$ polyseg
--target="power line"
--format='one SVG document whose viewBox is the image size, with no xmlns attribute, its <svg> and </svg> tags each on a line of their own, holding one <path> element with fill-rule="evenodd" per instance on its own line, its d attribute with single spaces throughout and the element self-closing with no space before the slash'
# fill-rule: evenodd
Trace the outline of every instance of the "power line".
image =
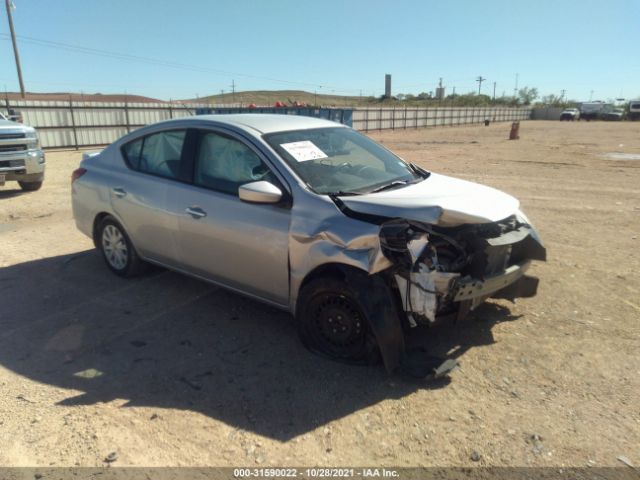
<svg viewBox="0 0 640 480">
<path fill-rule="evenodd" d="M 86 47 L 59 42 L 41 39 L 33 37 L 19 35 L 16 37 L 24 43 L 73 52 L 121 60 L 179 69 L 228 76 L 237 76 L 259 80 L 269 81 L 288 85 L 307 86 L 312 86 L 316 87 L 317 83 L 302 82 L 236 72 L 233 72 L 195 65 L 187 64 L 149 57 Z M 323 88 L 344 92 L 359 92 L 359 89 L 352 89 L 329 85 L 322 85 Z M 0 33 L 0 38 L 5 39 L 10 39 L 10 35 L 5 33 Z"/>
</svg>

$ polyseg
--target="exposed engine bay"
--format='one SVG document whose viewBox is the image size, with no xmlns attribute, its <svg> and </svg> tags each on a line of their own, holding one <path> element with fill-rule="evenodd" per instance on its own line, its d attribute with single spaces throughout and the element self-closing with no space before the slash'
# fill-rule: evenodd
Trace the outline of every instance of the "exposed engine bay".
<svg viewBox="0 0 640 480">
<path fill-rule="evenodd" d="M 407 319 L 411 327 L 428 324 L 447 318 L 462 318 L 489 297 L 513 299 L 517 297 L 530 297 L 536 295 L 538 279 L 524 275 L 532 260 L 546 260 L 546 252 L 535 230 L 522 214 L 518 213 L 498 222 L 445 228 L 405 219 L 396 219 L 385 222 L 380 226 L 380 243 L 383 254 L 393 263 L 393 274 Z"/>
</svg>

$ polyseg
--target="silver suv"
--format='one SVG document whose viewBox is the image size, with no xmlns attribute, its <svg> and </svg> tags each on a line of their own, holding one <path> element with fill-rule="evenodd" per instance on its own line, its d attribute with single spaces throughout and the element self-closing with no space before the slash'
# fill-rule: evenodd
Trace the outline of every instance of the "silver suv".
<svg viewBox="0 0 640 480">
<path fill-rule="evenodd" d="M 9 120 L 0 113 L 0 186 L 4 186 L 6 181 L 17 181 L 22 189 L 28 191 L 34 191 L 40 189 L 44 180 L 45 156 L 41 148 L 36 130 L 32 127 L 23 125 Z"/>
</svg>

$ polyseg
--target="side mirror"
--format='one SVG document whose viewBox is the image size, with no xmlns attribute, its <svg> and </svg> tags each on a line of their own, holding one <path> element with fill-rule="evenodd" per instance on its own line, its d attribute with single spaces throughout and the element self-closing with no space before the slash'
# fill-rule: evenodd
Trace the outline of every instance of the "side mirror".
<svg viewBox="0 0 640 480">
<path fill-rule="evenodd" d="M 280 202 L 283 195 L 280 189 L 274 185 L 266 181 L 258 181 L 249 183 L 239 186 L 239 198 L 243 201 L 253 203 L 271 204 Z"/>
</svg>

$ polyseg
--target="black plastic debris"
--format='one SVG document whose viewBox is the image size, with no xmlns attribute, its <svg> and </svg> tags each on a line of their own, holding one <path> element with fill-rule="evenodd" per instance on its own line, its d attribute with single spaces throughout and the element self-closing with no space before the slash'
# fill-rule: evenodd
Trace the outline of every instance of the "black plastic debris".
<svg viewBox="0 0 640 480">
<path fill-rule="evenodd" d="M 456 359 L 438 357 L 430 355 L 422 348 L 414 348 L 406 351 L 400 364 L 400 371 L 405 374 L 413 378 L 428 380 L 436 380 L 441 379 L 447 376 L 460 365 Z"/>
</svg>

